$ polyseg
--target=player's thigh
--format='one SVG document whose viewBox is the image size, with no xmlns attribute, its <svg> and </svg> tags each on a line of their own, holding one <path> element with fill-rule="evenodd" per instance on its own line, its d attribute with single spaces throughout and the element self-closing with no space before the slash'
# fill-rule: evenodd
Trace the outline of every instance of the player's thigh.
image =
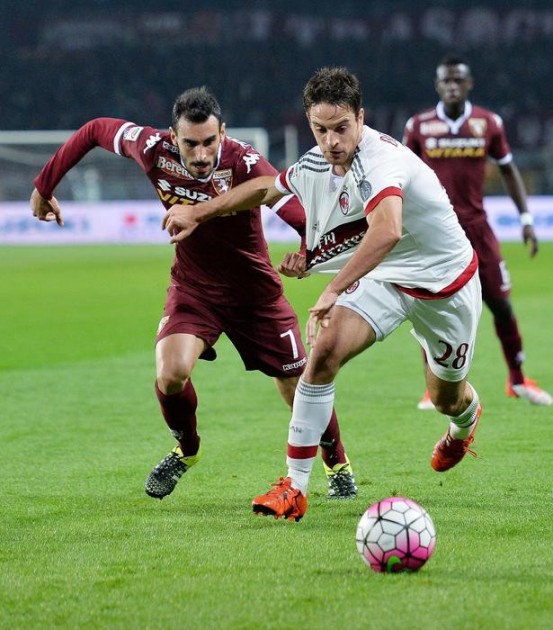
<svg viewBox="0 0 553 630">
<path fill-rule="evenodd" d="M 394 331 L 407 317 L 407 298 L 390 284 L 362 278 L 351 286 L 338 298 L 327 327 L 320 330 L 306 369 L 306 377 L 312 382 L 328 382 L 344 364 L 371 346 L 376 341 L 381 341 Z"/>
<path fill-rule="evenodd" d="M 191 335 L 205 341 L 205 346 L 201 355 L 201 359 L 213 360 L 217 357 L 213 347 L 222 333 L 224 324 L 217 306 L 203 301 L 196 295 L 176 286 L 171 286 L 168 290 L 162 318 L 159 323 L 156 338 L 156 347 L 164 338 L 174 335 Z"/>
<path fill-rule="evenodd" d="M 484 299 L 500 300 L 506 298 L 510 295 L 511 285 L 511 280 L 507 265 L 502 256 L 499 243 L 496 237 L 488 223 L 483 223 L 468 229 L 467 233 L 472 244 L 477 254 L 479 266 L 479 273 L 482 289 L 482 294 Z"/>
<path fill-rule="evenodd" d="M 157 342 L 155 351 L 156 361 L 156 374 L 158 378 L 164 381 L 168 381 L 183 380 L 190 377 L 197 361 L 206 348 L 206 344 L 204 340 L 191 334 L 175 333 L 164 337 Z"/>
<path fill-rule="evenodd" d="M 415 300 L 409 319 L 413 325 L 412 332 L 426 352 L 429 370 L 443 381 L 458 382 L 467 377 L 472 361 L 477 331 L 482 308 L 481 290 L 479 278 L 477 273 L 465 286 L 452 297 L 444 300 Z"/>
<path fill-rule="evenodd" d="M 392 284 L 378 281 L 364 277 L 347 289 L 338 299 L 336 304 L 354 311 L 367 323 L 374 332 L 375 340 L 382 341 L 395 330 L 407 319 L 410 305 L 410 298 L 397 290 Z"/>
<path fill-rule="evenodd" d="M 244 309 L 229 309 L 224 326 L 224 331 L 239 353 L 247 370 L 258 370 L 269 376 L 283 378 L 298 376 L 303 372 L 307 359 L 297 318 L 291 306 L 283 296 L 276 300 Z"/>
<path fill-rule="evenodd" d="M 479 263 L 479 275 L 482 287 L 482 294 L 484 299 L 494 301 L 507 299 L 511 292 L 511 281 L 506 262 L 500 258 L 489 258 Z"/>
<path fill-rule="evenodd" d="M 309 382 L 317 384 L 329 383 L 335 378 L 340 368 L 353 358 L 372 345 L 376 339 L 375 332 L 369 323 L 355 311 L 347 306 L 335 305 L 324 325 L 319 328 L 316 339 L 311 351 L 306 369 L 303 377 Z"/>
</svg>

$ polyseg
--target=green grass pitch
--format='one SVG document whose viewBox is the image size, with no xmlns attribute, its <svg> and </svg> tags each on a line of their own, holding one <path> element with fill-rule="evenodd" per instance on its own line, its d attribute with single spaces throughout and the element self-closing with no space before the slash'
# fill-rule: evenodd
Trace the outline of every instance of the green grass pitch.
<svg viewBox="0 0 553 630">
<path fill-rule="evenodd" d="M 153 339 L 164 298 L 172 254 L 170 246 L 123 247 L 6 247 L 0 250 L 0 432 L 1 446 L 0 628 L 159 628 L 274 629 L 549 628 L 553 620 L 552 408 L 537 408 L 504 395 L 506 371 L 488 312 L 484 311 L 471 380 L 479 391 L 485 408 L 475 444 L 479 459 L 469 458 L 447 474 L 437 474 L 428 466 L 432 448 L 447 426 L 438 414 L 415 409 L 423 388 L 419 348 L 406 326 L 344 368 L 337 381 L 337 406 L 344 438 L 361 493 L 355 502 L 328 502 L 322 467 L 318 463 L 312 476 L 309 513 L 299 524 L 253 516 L 249 501 L 283 473 L 289 414 L 268 377 L 246 372 L 226 338 L 220 340 L 215 364 L 200 363 L 195 374 L 204 459 L 181 480 L 174 494 L 160 502 L 145 496 L 142 483 L 150 470 L 173 446 L 154 397 Z M 418 574 L 381 575 L 371 572 L 357 555 L 354 538 L 357 521 L 366 505 L 391 494 L 407 495 L 427 507 L 439 534 L 434 556 Z M 503 245 L 514 282 L 513 300 L 525 339 L 527 373 L 553 390 L 553 243 L 543 243 L 537 258 L 530 261 L 521 243 Z M 286 292 L 303 320 L 326 279 L 286 280 Z M 277 261 L 285 248 L 271 248 Z"/>
</svg>

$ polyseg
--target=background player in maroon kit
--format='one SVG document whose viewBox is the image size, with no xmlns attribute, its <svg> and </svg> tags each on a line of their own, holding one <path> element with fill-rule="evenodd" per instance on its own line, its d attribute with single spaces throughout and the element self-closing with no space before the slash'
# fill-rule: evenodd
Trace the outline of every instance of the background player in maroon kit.
<svg viewBox="0 0 553 630">
<path fill-rule="evenodd" d="M 509 297 L 511 285 L 506 265 L 501 255 L 499 244 L 488 222 L 483 203 L 486 161 L 488 157 L 496 161 L 507 190 L 520 214 L 523 240 L 529 246 L 531 258 L 538 252 L 538 245 L 532 218 L 526 203 L 526 191 L 518 169 L 514 162 L 501 119 L 497 114 L 471 103 L 467 98 L 474 85 L 469 65 L 460 57 L 449 55 L 437 67 L 435 84 L 440 100 L 436 107 L 426 110 L 410 118 L 406 125 L 404 143 L 434 169 L 448 194 L 461 224 L 478 255 L 480 276 L 484 301 L 492 313 L 495 327 L 509 371 L 506 389 L 507 396 L 523 398 L 536 405 L 551 405 L 553 400 L 550 394 L 539 387 L 536 382 L 525 377 L 522 368 L 524 357 L 521 336 Z M 434 407 L 426 393 L 417 406 L 421 409 L 430 409 Z"/>
<path fill-rule="evenodd" d="M 178 445 L 152 470 L 145 483 L 146 494 L 160 499 L 172 492 L 181 476 L 201 458 L 196 416 L 197 399 L 191 376 L 198 359 L 214 360 L 217 356 L 213 347 L 221 334 L 225 333 L 237 349 L 247 370 L 258 370 L 274 378 L 281 396 L 291 409 L 296 383 L 306 364 L 306 355 L 295 314 L 283 294 L 283 286 L 271 263 L 262 227 L 260 207 L 245 212 L 227 215 L 207 224 L 184 243 L 177 244 L 165 306 L 156 337 L 156 394 L 165 420 Z M 98 146 L 136 161 L 153 185 L 166 210 L 175 204 L 201 203 L 248 179 L 262 175 L 276 175 L 277 171 L 250 145 L 227 137 L 218 102 L 206 88 L 193 88 L 180 95 L 173 104 L 171 129 L 161 130 L 113 118 L 99 118 L 86 123 L 52 157 L 34 180 L 35 188 L 31 197 L 32 213 L 41 220 L 63 222 L 60 207 L 52 192 L 64 175 L 92 149 Z M 353 498 L 358 492 L 341 439 L 335 412 L 328 430 L 322 439 L 322 453 L 329 484 L 329 498 Z M 303 208 L 290 196 L 276 209 L 279 216 L 303 235 L 305 224 Z"/>
</svg>

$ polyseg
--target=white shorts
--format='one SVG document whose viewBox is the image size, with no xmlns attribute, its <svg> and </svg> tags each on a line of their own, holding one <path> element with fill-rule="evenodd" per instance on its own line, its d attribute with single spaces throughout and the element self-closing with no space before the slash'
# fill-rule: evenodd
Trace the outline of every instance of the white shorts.
<svg viewBox="0 0 553 630">
<path fill-rule="evenodd" d="M 467 284 L 450 298 L 434 300 L 424 300 L 412 297 L 398 290 L 393 284 L 378 281 L 364 277 L 340 296 L 336 304 L 353 310 L 369 323 L 375 332 L 377 341 L 382 341 L 405 321 L 409 320 L 413 325 L 412 333 L 426 352 L 429 368 L 437 377 L 449 382 L 458 382 L 467 376 L 471 365 L 478 325 L 482 310 L 481 286 L 477 272 Z"/>
</svg>

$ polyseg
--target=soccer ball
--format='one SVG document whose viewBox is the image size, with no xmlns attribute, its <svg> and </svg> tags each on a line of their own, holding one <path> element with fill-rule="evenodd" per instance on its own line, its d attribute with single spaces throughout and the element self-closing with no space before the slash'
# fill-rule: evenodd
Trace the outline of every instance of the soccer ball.
<svg viewBox="0 0 553 630">
<path fill-rule="evenodd" d="M 363 514 L 357 526 L 356 537 L 357 549 L 362 558 L 375 572 L 387 572 L 416 571 L 426 563 L 434 551 L 436 540 L 435 527 L 431 518 L 421 505 L 410 499 L 399 497 L 390 497 L 371 505 Z"/>
</svg>

